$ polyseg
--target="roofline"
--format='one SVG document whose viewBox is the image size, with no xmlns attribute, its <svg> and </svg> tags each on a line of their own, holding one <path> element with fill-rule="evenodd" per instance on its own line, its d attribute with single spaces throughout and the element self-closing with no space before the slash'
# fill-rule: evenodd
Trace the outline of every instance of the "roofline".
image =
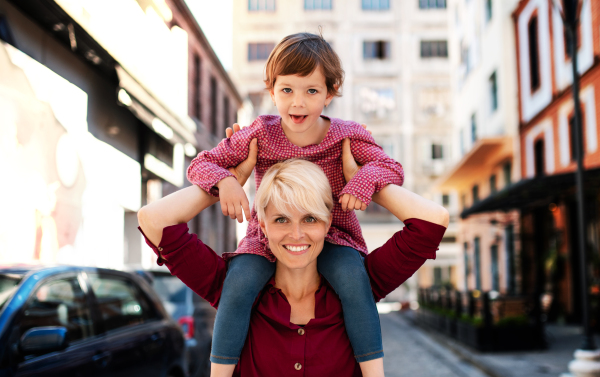
<svg viewBox="0 0 600 377">
<path fill-rule="evenodd" d="M 185 18 L 187 18 L 194 29 L 195 34 L 200 43 L 204 46 L 217 68 L 221 73 L 227 82 L 234 95 L 235 95 L 241 106 L 243 100 L 240 94 L 214 51 L 194 16 L 184 0 L 171 0 L 174 5 L 175 5 Z"/>
</svg>

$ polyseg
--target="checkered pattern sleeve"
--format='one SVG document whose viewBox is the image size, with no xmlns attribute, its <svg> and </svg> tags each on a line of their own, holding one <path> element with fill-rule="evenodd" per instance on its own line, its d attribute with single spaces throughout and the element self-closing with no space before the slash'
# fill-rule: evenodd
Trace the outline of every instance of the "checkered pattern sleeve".
<svg viewBox="0 0 600 377">
<path fill-rule="evenodd" d="M 347 193 L 355 196 L 367 205 L 371 202 L 371 198 L 373 194 L 378 192 L 384 187 L 389 184 L 402 185 L 404 180 L 404 172 L 401 164 L 386 155 L 382 148 L 376 144 L 374 140 L 370 134 L 359 126 L 356 130 L 351 138 L 351 151 L 356 161 L 363 166 L 341 191 L 340 196 Z"/>
<path fill-rule="evenodd" d="M 211 195 L 218 197 L 218 191 L 216 184 L 223 179 L 234 175 L 228 169 L 236 166 L 247 158 L 249 149 L 249 145 L 253 138 L 257 137 L 257 129 L 254 124 L 237 132 L 230 138 L 223 139 L 216 147 L 209 151 L 201 151 L 192 161 L 187 170 L 187 178 L 193 184 L 197 185 Z"/>
</svg>

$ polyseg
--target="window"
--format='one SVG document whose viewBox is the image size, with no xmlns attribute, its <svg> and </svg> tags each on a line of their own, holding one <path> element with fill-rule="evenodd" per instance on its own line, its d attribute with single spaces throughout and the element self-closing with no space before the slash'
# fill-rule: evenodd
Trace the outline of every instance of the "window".
<svg viewBox="0 0 600 377">
<path fill-rule="evenodd" d="M 467 208 L 466 201 L 466 194 L 462 194 L 461 197 L 461 205 L 463 209 L 463 210 Z"/>
<path fill-rule="evenodd" d="M 506 162 L 503 166 L 503 170 L 504 182 L 505 186 L 510 186 L 512 182 L 512 166 L 511 162 Z"/>
<path fill-rule="evenodd" d="M 497 79 L 496 72 L 495 72 L 490 76 L 489 80 L 490 102 L 490 108 L 492 113 L 496 111 L 498 107 L 498 100 Z"/>
<path fill-rule="evenodd" d="M 446 0 L 419 0 L 419 8 L 422 9 L 445 9 L 446 7 Z"/>
<path fill-rule="evenodd" d="M 495 244 L 491 246 L 491 264 L 492 286 L 492 290 L 495 291 L 499 291 L 499 279 L 498 256 L 498 246 L 499 245 Z"/>
<path fill-rule="evenodd" d="M 493 4 L 492 0 L 485 0 L 485 17 L 487 22 L 489 22 L 492 18 L 493 14 L 493 10 L 492 8 Z"/>
<path fill-rule="evenodd" d="M 248 43 L 248 61 L 262 61 L 267 60 L 269 56 L 275 45 L 274 43 Z"/>
<path fill-rule="evenodd" d="M 366 60 L 378 59 L 380 60 L 387 59 L 391 59 L 391 46 L 390 42 L 386 41 L 364 41 L 363 44 L 363 58 Z"/>
<path fill-rule="evenodd" d="M 304 0 L 304 9 L 307 10 L 331 10 L 332 8 L 332 0 Z"/>
<path fill-rule="evenodd" d="M 465 290 L 468 290 L 468 277 L 470 273 L 469 259 L 468 250 L 468 243 L 464 241 L 463 245 L 464 261 L 464 286 Z"/>
<path fill-rule="evenodd" d="M 464 128 L 461 128 L 459 134 L 459 140 L 461 155 L 463 155 L 466 153 L 465 138 L 465 132 Z"/>
<path fill-rule="evenodd" d="M 495 194 L 497 191 L 497 179 L 495 174 L 490 177 L 490 190 L 491 194 Z"/>
<path fill-rule="evenodd" d="M 477 237 L 474 240 L 474 259 L 475 277 L 476 287 L 474 287 L 478 290 L 481 290 L 481 277 L 480 256 L 480 239 L 481 238 Z"/>
<path fill-rule="evenodd" d="M 276 0 L 248 0 L 248 10 L 251 11 L 274 11 L 276 10 L 275 1 Z"/>
<path fill-rule="evenodd" d="M 450 198 L 449 194 L 443 194 L 442 197 L 442 205 L 447 207 L 448 206 L 450 205 Z"/>
<path fill-rule="evenodd" d="M 515 264 L 514 261 L 515 256 L 514 243 L 514 228 L 512 224 L 509 224 L 505 229 L 506 260 L 507 264 L 507 289 L 509 294 L 515 294 L 516 292 Z"/>
<path fill-rule="evenodd" d="M 436 144 L 432 144 L 432 157 L 431 157 L 433 160 L 438 159 L 442 159 L 443 157 L 443 149 L 442 145 Z"/>
<path fill-rule="evenodd" d="M 437 287 L 441 286 L 442 284 L 442 271 L 441 267 L 434 267 L 434 280 L 433 285 Z"/>
<path fill-rule="evenodd" d="M 544 170 L 544 143 L 542 139 L 538 139 L 534 144 L 534 159 L 535 177 L 539 177 L 544 175 L 545 171 Z"/>
<path fill-rule="evenodd" d="M 538 42 L 538 22 L 537 15 L 533 16 L 528 25 L 529 58 L 530 70 L 530 86 L 532 92 L 536 91 L 540 86 L 540 80 L 541 82 L 540 73 L 539 63 Z"/>
<path fill-rule="evenodd" d="M 472 192 L 473 204 L 477 203 L 480 200 L 479 195 L 479 185 L 474 185 L 472 188 Z"/>
<path fill-rule="evenodd" d="M 92 288 L 97 301 L 101 319 L 105 331 L 111 331 L 122 327 L 139 324 L 158 318 L 157 314 L 147 298 L 143 296 L 142 292 L 130 281 L 117 276 L 99 275 L 91 274 L 90 279 Z"/>
<path fill-rule="evenodd" d="M 476 115 L 474 112 L 471 117 L 471 133 L 472 141 L 474 144 L 477 140 L 477 130 Z"/>
<path fill-rule="evenodd" d="M 390 6 L 390 4 L 389 0 L 362 0 L 362 9 L 365 10 L 389 10 Z"/>
<path fill-rule="evenodd" d="M 232 123 L 230 123 L 230 116 L 229 118 L 230 112 L 230 104 L 229 99 L 226 95 L 223 99 L 223 118 L 224 128 L 232 126 Z"/>
<path fill-rule="evenodd" d="M 421 58 L 425 58 L 440 57 L 444 58 L 448 57 L 447 45 L 447 41 L 443 40 L 441 41 L 421 41 L 420 46 L 420 54 Z"/>
<path fill-rule="evenodd" d="M 48 326 L 61 326 L 67 328 L 67 336 L 70 343 L 87 338 L 94 335 L 90 312 L 86 297 L 76 277 L 72 278 L 53 280 L 43 284 L 32 296 L 25 308 L 19 327 L 21 336 L 28 330 L 35 327 Z"/>
<path fill-rule="evenodd" d="M 210 125 L 212 134 L 216 136 L 218 127 L 217 126 L 217 83 L 215 77 L 211 77 L 210 82 L 210 88 L 211 108 L 211 112 L 210 117 L 211 121 Z"/>
<path fill-rule="evenodd" d="M 387 119 L 395 108 L 395 103 L 394 90 L 390 88 L 377 88 L 379 89 L 364 87 L 358 93 L 361 113 L 370 119 Z"/>
<path fill-rule="evenodd" d="M 193 89 L 194 113 L 194 115 L 199 121 L 201 118 L 201 64 L 200 57 L 196 54 L 194 55 L 193 70 L 194 74 Z"/>
</svg>

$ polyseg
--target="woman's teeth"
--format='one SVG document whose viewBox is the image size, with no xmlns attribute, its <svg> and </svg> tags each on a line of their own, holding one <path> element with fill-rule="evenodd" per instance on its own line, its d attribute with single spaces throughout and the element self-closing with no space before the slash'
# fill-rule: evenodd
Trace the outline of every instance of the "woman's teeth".
<svg viewBox="0 0 600 377">
<path fill-rule="evenodd" d="M 284 245 L 285 248 L 291 251 L 296 252 L 302 251 L 307 249 L 308 247 L 309 249 L 309 245 L 298 246 Z"/>
</svg>

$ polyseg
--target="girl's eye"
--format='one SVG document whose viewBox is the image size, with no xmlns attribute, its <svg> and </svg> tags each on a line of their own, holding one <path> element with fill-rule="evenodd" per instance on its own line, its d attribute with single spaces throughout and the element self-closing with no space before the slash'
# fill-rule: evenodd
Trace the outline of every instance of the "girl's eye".
<svg viewBox="0 0 600 377">
<path fill-rule="evenodd" d="M 288 94 L 292 92 L 291 88 L 285 88 L 282 90 L 284 93 L 288 93 Z"/>
<path fill-rule="evenodd" d="M 316 94 L 317 92 L 317 90 L 315 89 L 309 89 L 308 92 L 310 94 Z"/>
</svg>

